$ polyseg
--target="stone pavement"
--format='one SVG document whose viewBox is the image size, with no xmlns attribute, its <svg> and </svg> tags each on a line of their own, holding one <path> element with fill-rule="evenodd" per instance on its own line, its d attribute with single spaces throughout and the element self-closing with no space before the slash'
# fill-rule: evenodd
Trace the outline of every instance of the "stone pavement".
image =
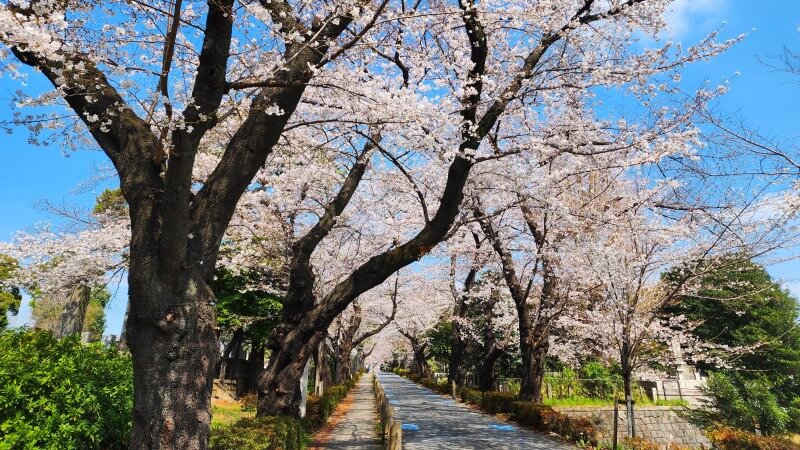
<svg viewBox="0 0 800 450">
<path fill-rule="evenodd" d="M 354 449 L 373 450 L 383 449 L 378 432 L 378 418 L 372 383 L 372 374 L 364 374 L 356 385 L 339 405 L 324 428 L 315 437 L 310 449 Z"/>
<path fill-rule="evenodd" d="M 426 449 L 479 449 L 483 450 L 506 449 L 556 450 L 568 450 L 576 447 L 556 441 L 525 428 L 501 420 L 494 416 L 477 411 L 394 374 L 379 373 L 378 377 L 403 426 L 403 448 L 407 450 Z"/>
</svg>

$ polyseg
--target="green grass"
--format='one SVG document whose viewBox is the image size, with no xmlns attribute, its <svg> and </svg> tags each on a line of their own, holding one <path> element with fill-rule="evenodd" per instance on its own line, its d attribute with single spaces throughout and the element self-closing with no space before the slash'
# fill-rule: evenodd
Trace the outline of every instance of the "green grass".
<svg viewBox="0 0 800 450">
<path fill-rule="evenodd" d="M 254 417 L 256 412 L 252 409 L 246 408 L 239 402 L 220 402 L 212 402 L 212 426 L 229 425 L 241 418 L 250 417 Z"/>
<path fill-rule="evenodd" d="M 613 406 L 613 400 L 605 399 L 593 398 L 578 396 L 558 399 L 545 399 L 544 404 L 551 406 L 588 406 L 592 407 Z M 658 400 L 654 402 L 647 399 L 643 400 L 637 400 L 635 404 L 646 406 L 686 406 L 688 405 L 686 401 L 678 400 Z"/>
</svg>

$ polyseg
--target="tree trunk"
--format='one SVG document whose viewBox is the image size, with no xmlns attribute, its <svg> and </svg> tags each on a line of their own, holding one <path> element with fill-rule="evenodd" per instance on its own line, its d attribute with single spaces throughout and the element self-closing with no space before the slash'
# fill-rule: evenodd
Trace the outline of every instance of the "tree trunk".
<svg viewBox="0 0 800 450">
<path fill-rule="evenodd" d="M 484 335 L 484 342 L 487 349 L 482 359 L 479 371 L 479 389 L 482 391 L 488 391 L 493 389 L 495 384 L 495 372 L 494 370 L 496 362 L 503 353 L 502 349 L 498 349 L 494 329 L 494 308 L 500 298 L 500 293 L 498 289 L 492 289 L 489 297 L 484 306 L 484 314 L 485 320 L 483 333 Z"/>
<path fill-rule="evenodd" d="M 293 320 L 285 319 L 269 339 L 268 348 L 272 350 L 267 367 L 261 374 L 258 381 L 259 401 L 257 414 L 259 417 L 273 415 L 287 415 L 298 416 L 301 397 L 299 381 L 309 358 L 313 356 L 322 340 L 329 323 L 320 323 L 306 316 L 303 320 Z"/>
<path fill-rule="evenodd" d="M 335 382 L 337 384 L 344 384 L 351 375 L 351 364 L 352 360 L 351 356 L 352 350 L 352 341 L 345 339 L 340 345 L 337 357 L 337 362 Z"/>
<path fill-rule="evenodd" d="M 464 385 L 466 377 L 465 364 L 464 360 L 466 352 L 466 346 L 462 334 L 461 326 L 455 321 L 453 321 L 451 343 L 451 351 L 448 374 L 448 379 L 451 383 L 453 382 L 460 387 Z"/>
<path fill-rule="evenodd" d="M 533 329 L 526 302 L 515 302 L 517 309 L 520 351 L 522 362 L 522 368 L 519 397 L 521 400 L 532 401 L 536 390 L 536 384 L 533 375 L 533 368 L 536 358 L 534 348 L 534 344 Z"/>
<path fill-rule="evenodd" d="M 632 389 L 632 384 L 633 368 L 631 362 L 631 354 L 629 340 L 624 338 L 621 351 L 621 365 L 623 381 L 624 396 L 627 420 L 627 431 L 629 437 L 634 437 L 635 435 L 634 411 Z"/>
<path fill-rule="evenodd" d="M 90 300 L 91 294 L 90 288 L 84 284 L 79 284 L 74 286 L 70 293 L 63 311 L 59 319 L 58 327 L 55 334 L 59 338 L 66 337 L 75 334 L 81 333 L 85 319 L 87 308 Z"/>
<path fill-rule="evenodd" d="M 493 389 L 496 381 L 495 370 L 496 362 L 503 353 L 503 351 L 495 346 L 492 346 L 482 359 L 478 374 L 479 389 L 482 391 L 489 391 Z"/>
<path fill-rule="evenodd" d="M 129 278 L 130 314 L 127 324 L 127 342 L 133 357 L 134 387 L 134 410 L 130 449 L 170 448 L 191 449 L 206 449 L 208 444 L 211 414 L 211 390 L 215 368 L 219 357 L 219 350 L 212 292 L 197 274 L 186 274 L 182 280 L 162 280 L 155 271 L 147 272 L 142 269 L 142 261 L 132 261 Z"/>
<path fill-rule="evenodd" d="M 542 402 L 542 386 L 545 369 L 546 358 L 549 348 L 549 343 L 546 336 L 544 336 L 544 341 L 533 346 L 532 351 L 532 363 L 530 375 L 530 387 L 532 391 L 531 399 L 534 403 L 541 404 Z"/>
<path fill-rule="evenodd" d="M 549 349 L 549 342 L 547 334 L 541 334 L 541 329 L 538 333 L 535 328 L 525 328 L 520 324 L 520 335 L 526 337 L 520 339 L 520 349 L 522 356 L 522 375 L 520 385 L 520 392 L 519 396 L 521 400 L 533 401 L 535 403 L 541 403 L 542 399 L 542 385 L 545 368 L 546 357 Z"/>
<path fill-rule="evenodd" d="M 314 355 L 315 371 L 315 395 L 322 395 L 325 389 L 329 388 L 332 384 L 332 378 L 328 360 L 325 339 L 323 338 L 320 342 Z"/>
<path fill-rule="evenodd" d="M 413 353 L 412 372 L 418 375 L 423 378 L 430 378 L 431 376 L 430 366 L 428 364 L 426 359 L 425 352 L 427 345 L 413 345 Z"/>
</svg>

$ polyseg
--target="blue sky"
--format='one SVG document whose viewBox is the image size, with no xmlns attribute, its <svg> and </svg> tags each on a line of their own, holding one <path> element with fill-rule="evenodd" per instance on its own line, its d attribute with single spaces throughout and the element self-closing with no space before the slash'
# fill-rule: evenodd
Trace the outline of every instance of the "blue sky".
<svg viewBox="0 0 800 450">
<path fill-rule="evenodd" d="M 779 56 L 785 46 L 800 52 L 800 2 L 793 0 L 750 1 L 746 0 L 677 0 L 668 19 L 673 29 L 671 39 L 688 45 L 702 37 L 709 31 L 721 28 L 723 38 L 733 37 L 741 33 L 747 33 L 747 38 L 724 55 L 709 62 L 696 65 L 683 73 L 687 86 L 697 86 L 705 78 L 715 84 L 726 79 L 730 80 L 730 90 L 719 104 L 719 111 L 739 114 L 749 125 L 772 137 L 788 139 L 800 136 L 797 123 L 800 101 L 800 78 L 777 72 L 757 60 Z M 29 144 L 26 130 L 18 129 L 11 135 L 0 134 L 0 240 L 9 241 L 16 230 L 27 229 L 42 221 L 59 221 L 35 205 L 43 200 L 58 203 L 64 202 L 90 208 L 95 197 L 108 183 L 87 192 L 77 192 L 80 185 L 93 175 L 95 167 L 108 164 L 108 159 L 99 151 L 80 151 L 64 155 L 58 147 L 39 147 Z M 774 277 L 783 279 L 795 295 L 800 294 L 800 263 L 792 261 L 768 268 Z M 106 333 L 120 334 L 125 307 L 125 285 L 109 306 Z M 7 105 L 14 91 L 20 87 L 17 81 L 4 77 L 0 81 L 0 105 Z M 12 318 L 12 324 L 23 324 L 29 320 L 29 312 L 25 307 L 17 318 Z M 12 119 L 10 108 L 0 108 L 0 121 Z M 30 80 L 32 86 L 44 86 L 40 76 L 33 74 Z"/>
</svg>

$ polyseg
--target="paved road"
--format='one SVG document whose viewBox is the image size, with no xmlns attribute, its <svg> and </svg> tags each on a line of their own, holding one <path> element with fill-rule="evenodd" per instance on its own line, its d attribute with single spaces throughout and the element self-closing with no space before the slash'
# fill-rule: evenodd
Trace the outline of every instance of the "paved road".
<svg viewBox="0 0 800 450">
<path fill-rule="evenodd" d="M 507 449 L 560 450 L 575 449 L 575 447 L 558 442 L 516 425 L 501 421 L 493 416 L 475 411 L 466 406 L 393 374 L 379 373 L 379 378 L 403 425 L 403 446 L 404 450 L 426 449 L 479 449 L 484 450 Z"/>
<path fill-rule="evenodd" d="M 343 450 L 347 449 L 372 450 L 383 450 L 378 433 L 378 418 L 372 384 L 372 377 L 369 373 L 362 376 L 356 385 L 340 404 L 330 419 L 328 425 L 319 434 L 312 445 L 312 449 Z"/>
</svg>

